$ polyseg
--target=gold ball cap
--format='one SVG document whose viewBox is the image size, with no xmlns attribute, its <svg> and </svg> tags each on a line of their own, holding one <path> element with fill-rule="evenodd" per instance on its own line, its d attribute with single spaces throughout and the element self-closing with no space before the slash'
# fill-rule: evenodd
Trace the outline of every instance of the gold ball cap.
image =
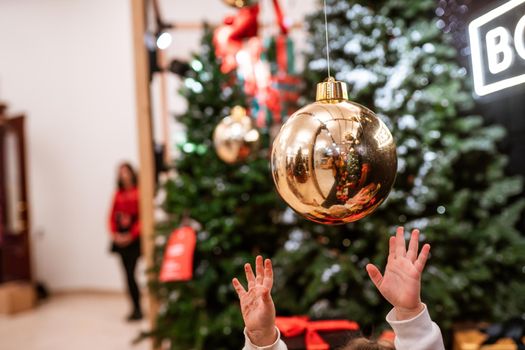
<svg viewBox="0 0 525 350">
<path fill-rule="evenodd" d="M 348 100 L 348 96 L 346 83 L 340 81 L 336 81 L 332 76 L 325 81 L 317 84 L 316 101 L 321 102 L 338 102 L 344 100 Z"/>
<path fill-rule="evenodd" d="M 238 122 L 242 120 L 245 116 L 246 118 L 247 113 L 246 109 L 240 106 L 234 106 L 231 111 L 231 115 L 232 119 Z"/>
</svg>

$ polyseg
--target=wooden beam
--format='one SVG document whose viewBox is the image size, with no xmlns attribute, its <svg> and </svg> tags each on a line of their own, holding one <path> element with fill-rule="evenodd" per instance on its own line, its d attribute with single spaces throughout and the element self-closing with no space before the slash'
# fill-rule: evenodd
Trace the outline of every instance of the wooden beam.
<svg viewBox="0 0 525 350">
<path fill-rule="evenodd" d="M 139 158 L 139 182 L 140 204 L 142 251 L 148 271 L 153 266 L 154 262 L 154 191 L 155 184 L 154 171 L 153 147 L 149 86 L 149 69 L 147 52 L 144 41 L 146 26 L 146 0 L 131 0 L 133 43 L 134 49 L 136 114 L 138 134 Z M 148 290 L 149 318 L 151 327 L 155 327 L 158 311 L 158 301 Z M 151 349 L 154 349 L 153 340 Z"/>
<path fill-rule="evenodd" d="M 171 24 L 171 28 L 164 29 L 167 31 L 171 31 L 172 32 L 180 30 L 191 31 L 203 30 L 204 26 L 203 22 L 175 22 Z M 298 30 L 302 30 L 306 29 L 304 23 L 300 22 L 296 22 L 291 25 L 290 30 L 293 31 Z M 278 28 L 277 24 L 272 22 L 266 23 L 261 23 L 258 28 L 271 28 L 273 27 Z M 207 23 L 210 27 L 214 28 L 223 24 L 221 23 Z"/>
</svg>

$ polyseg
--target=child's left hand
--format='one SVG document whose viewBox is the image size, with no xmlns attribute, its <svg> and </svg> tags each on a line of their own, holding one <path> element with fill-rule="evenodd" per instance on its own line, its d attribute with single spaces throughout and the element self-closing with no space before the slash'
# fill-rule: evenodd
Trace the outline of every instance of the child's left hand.
<svg viewBox="0 0 525 350">
<path fill-rule="evenodd" d="M 275 327 L 275 307 L 271 295 L 271 290 L 273 283 L 273 272 L 270 259 L 266 259 L 263 267 L 263 260 L 262 256 L 257 256 L 256 261 L 256 277 L 254 274 L 250 264 L 245 264 L 245 272 L 248 283 L 248 291 L 246 291 L 237 278 L 233 279 L 232 283 L 239 297 L 240 301 L 242 314 L 245 324 L 247 334 L 253 344 L 260 347 L 271 345 L 277 340 L 277 333 Z"/>
<path fill-rule="evenodd" d="M 425 244 L 418 255 L 419 230 L 413 230 L 407 251 L 406 247 L 403 227 L 397 227 L 396 236 L 389 239 L 389 253 L 384 275 L 382 275 L 378 268 L 372 264 L 368 264 L 366 268 L 371 279 L 380 292 L 394 307 L 398 320 L 410 319 L 419 314 L 424 308 L 420 298 L 421 280 L 421 276 L 430 251 L 430 244 Z"/>
</svg>

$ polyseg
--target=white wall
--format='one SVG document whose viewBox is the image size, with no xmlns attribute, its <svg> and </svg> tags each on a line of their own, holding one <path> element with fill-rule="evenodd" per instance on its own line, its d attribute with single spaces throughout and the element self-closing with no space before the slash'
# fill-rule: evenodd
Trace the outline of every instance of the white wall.
<svg viewBox="0 0 525 350">
<path fill-rule="evenodd" d="M 108 254 L 108 236 L 106 228 L 106 218 L 111 194 L 114 188 L 115 167 L 120 160 L 128 159 L 137 165 L 133 64 L 129 0 L 0 0 L 0 100 L 9 102 L 11 111 L 27 112 L 28 122 L 30 197 L 32 214 L 35 276 L 56 290 L 87 288 L 92 289 L 122 289 L 123 282 L 116 259 Z M 167 22 L 201 23 L 204 19 L 213 24 L 219 24 L 225 16 L 236 12 L 218 0 L 161 0 L 160 5 Z M 173 30 L 174 43 L 167 53 L 169 58 L 187 59 L 198 49 L 202 32 L 198 30 Z M 300 22 L 306 14 L 314 9 L 317 0 L 282 0 L 284 11 L 293 22 Z M 179 113 L 185 109 L 185 101 L 175 93 L 181 82 L 171 75 L 170 80 L 170 112 Z M 275 20 L 270 0 L 261 0 L 263 23 L 270 23 Z M 304 32 L 293 31 L 299 51 L 304 48 Z M 160 140 L 160 118 L 156 112 L 156 133 Z M 154 82 L 154 102 L 158 100 L 157 86 Z M 181 130 L 172 123 L 172 131 Z"/>
<path fill-rule="evenodd" d="M 0 0 L 0 100 L 7 102 L 11 111 L 23 111 L 27 114 L 29 151 L 28 157 L 30 196 L 33 232 L 34 265 L 37 278 L 56 290 L 84 288 L 107 289 L 120 289 L 123 283 L 117 261 L 108 254 L 107 212 L 114 185 L 115 167 L 120 160 L 128 159 L 137 164 L 137 150 L 135 117 L 133 65 L 129 0 Z"/>
</svg>

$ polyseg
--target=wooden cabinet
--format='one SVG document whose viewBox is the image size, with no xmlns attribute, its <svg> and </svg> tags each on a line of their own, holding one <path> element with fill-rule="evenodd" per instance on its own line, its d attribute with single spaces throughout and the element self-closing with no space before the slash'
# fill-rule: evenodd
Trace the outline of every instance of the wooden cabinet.
<svg viewBox="0 0 525 350">
<path fill-rule="evenodd" d="M 29 234 L 30 230 L 29 219 L 29 210 L 27 188 L 25 130 L 25 117 L 21 115 L 12 116 L 8 114 L 6 106 L 0 104 L 0 283 L 15 280 L 31 280 L 31 267 Z"/>
</svg>

